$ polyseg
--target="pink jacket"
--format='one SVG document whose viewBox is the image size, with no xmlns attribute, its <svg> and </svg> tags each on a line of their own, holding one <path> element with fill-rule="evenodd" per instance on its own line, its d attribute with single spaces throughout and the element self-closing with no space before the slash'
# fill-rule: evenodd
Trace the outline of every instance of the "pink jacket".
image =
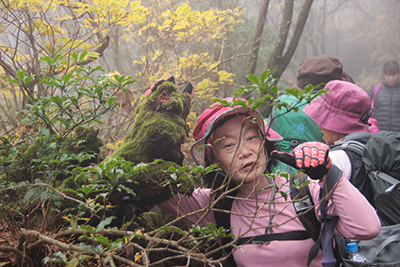
<svg viewBox="0 0 400 267">
<path fill-rule="evenodd" d="M 300 230 L 305 230 L 298 218 L 292 204 L 280 195 L 275 195 L 273 203 L 268 201 L 271 195 L 271 189 L 259 192 L 256 199 L 255 195 L 245 200 L 239 192 L 232 206 L 231 224 L 233 228 L 232 233 L 237 237 L 244 233 L 244 237 L 264 234 L 266 226 L 272 225 L 275 233 Z M 328 213 L 333 213 L 339 216 L 336 228 L 336 232 L 350 239 L 364 240 L 373 238 L 379 234 L 381 228 L 379 219 L 374 209 L 355 187 L 346 179 L 342 176 L 333 194 L 328 209 Z M 314 243 L 312 239 L 297 241 L 273 241 L 268 244 L 250 244 L 242 245 L 233 252 L 237 266 L 260 266 L 276 267 L 285 266 L 306 266 L 308 252 Z M 191 223 L 196 223 L 202 216 L 206 215 L 199 225 L 203 227 L 209 222 L 216 224 L 214 216 L 207 208 L 212 199 L 210 195 L 210 189 L 196 189 L 191 197 L 183 196 L 178 196 L 165 202 L 160 206 L 169 212 L 176 215 L 182 215 L 194 212 L 188 218 Z M 315 203 L 317 203 L 321 184 L 312 179 L 310 186 L 310 190 Z M 278 176 L 275 180 L 278 185 L 282 185 L 282 191 L 290 192 L 286 179 Z M 322 250 L 313 261 L 310 266 L 321 266 Z M 316 214 L 319 214 L 319 207 L 316 207 Z M 270 224 L 271 215 L 273 218 Z"/>
</svg>

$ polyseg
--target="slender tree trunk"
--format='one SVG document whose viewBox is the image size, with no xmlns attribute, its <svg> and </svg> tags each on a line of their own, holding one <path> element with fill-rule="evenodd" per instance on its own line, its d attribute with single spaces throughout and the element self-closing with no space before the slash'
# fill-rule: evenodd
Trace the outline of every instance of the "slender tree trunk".
<svg viewBox="0 0 400 267">
<path fill-rule="evenodd" d="M 304 0 L 303 4 L 300 11 L 294 30 L 293 34 L 287 47 L 286 52 L 284 51 L 289 33 L 290 25 L 293 12 L 294 0 L 285 0 L 284 11 L 279 33 L 276 41 L 274 49 L 270 56 L 267 64 L 267 68 L 271 70 L 274 77 L 279 79 L 284 71 L 287 67 L 296 49 L 304 28 L 311 8 L 312 4 L 314 0 Z"/>
<path fill-rule="evenodd" d="M 270 0 L 264 0 L 261 4 L 258 19 L 254 36 L 253 41 L 250 60 L 249 63 L 248 74 L 255 74 L 258 56 L 259 50 L 260 45 L 263 34 L 265 24 L 268 11 L 268 7 L 270 2 Z"/>
</svg>

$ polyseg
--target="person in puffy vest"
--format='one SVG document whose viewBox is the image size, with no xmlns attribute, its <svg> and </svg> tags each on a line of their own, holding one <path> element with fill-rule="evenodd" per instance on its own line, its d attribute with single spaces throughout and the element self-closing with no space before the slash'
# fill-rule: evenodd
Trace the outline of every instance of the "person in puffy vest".
<svg viewBox="0 0 400 267">
<path fill-rule="evenodd" d="M 330 155 L 333 161 L 339 168 L 343 170 L 345 176 L 368 200 L 373 205 L 373 194 L 370 180 L 367 175 L 361 156 L 355 152 L 347 150 L 339 149 L 335 150 L 334 148 L 348 140 L 355 140 L 365 144 L 370 137 L 368 120 L 372 112 L 371 105 L 371 100 L 366 92 L 355 84 L 344 81 L 335 80 L 327 83 L 325 87 L 328 91 L 327 95 L 321 95 L 307 106 L 303 110 L 306 115 L 315 122 L 323 135 L 323 139 L 325 143 L 331 146 L 331 150 Z"/>
<path fill-rule="evenodd" d="M 299 107 L 298 112 L 293 111 L 287 112 L 286 108 L 278 109 L 273 109 L 269 119 L 271 128 L 280 133 L 283 140 L 277 143 L 277 150 L 285 152 L 291 152 L 295 146 L 307 141 L 318 141 L 322 142 L 322 135 L 316 124 L 303 112 L 303 109 L 308 103 L 304 100 L 296 105 Z M 314 90 L 319 90 L 328 82 L 332 80 L 343 80 L 355 83 L 348 73 L 343 71 L 343 67 L 341 61 L 337 58 L 332 57 L 325 55 L 318 55 L 320 56 L 311 57 L 300 63 L 298 67 L 298 75 L 296 80 L 296 84 L 291 88 L 301 89 L 310 84 L 314 86 L 319 86 Z M 297 170 L 280 162 L 279 161 L 273 171 L 280 170 L 288 172 L 293 172 Z M 282 95 L 279 100 L 283 102 L 295 104 L 299 100 L 295 97 L 290 95 Z"/>
<path fill-rule="evenodd" d="M 372 87 L 369 93 L 372 100 L 373 115 L 370 120 L 371 126 L 371 132 L 375 133 L 381 130 L 388 131 L 395 131 L 400 132 L 400 111 L 400 97 L 399 64 L 395 61 L 389 61 L 384 64 L 383 70 L 384 78 L 382 82 Z"/>
</svg>

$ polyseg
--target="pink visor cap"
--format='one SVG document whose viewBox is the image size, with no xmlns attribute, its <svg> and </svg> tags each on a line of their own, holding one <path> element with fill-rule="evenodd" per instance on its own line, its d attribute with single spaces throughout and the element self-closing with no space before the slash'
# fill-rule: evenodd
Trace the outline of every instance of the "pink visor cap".
<svg viewBox="0 0 400 267">
<path fill-rule="evenodd" d="M 267 132 L 266 136 L 268 140 L 273 142 L 282 140 L 283 139 L 277 132 L 266 126 L 261 114 L 257 111 L 253 111 L 249 109 L 245 108 L 241 105 L 235 105 L 234 107 L 228 106 L 223 106 L 219 101 L 213 104 L 200 115 L 198 119 L 197 124 L 194 130 L 193 136 L 196 141 L 191 148 L 191 155 L 196 164 L 205 167 L 207 166 L 206 158 L 207 150 L 210 150 L 210 147 L 206 147 L 204 146 L 208 141 L 212 131 L 216 122 L 231 115 L 236 115 L 241 117 L 244 115 L 252 120 L 255 120 L 259 126 L 262 133 L 264 134 Z M 233 103 L 233 97 L 221 99 Z M 241 98 L 237 98 L 234 100 L 241 100 L 247 102 L 247 100 Z"/>
<path fill-rule="evenodd" d="M 334 80 L 327 83 L 325 87 L 330 89 L 327 93 L 327 95 L 322 95 L 306 106 L 303 110 L 317 125 L 325 129 L 340 133 L 349 134 L 355 132 L 369 132 L 368 118 L 369 118 L 372 112 L 371 105 L 371 100 L 368 94 L 363 89 L 352 83 L 338 80 Z"/>
</svg>

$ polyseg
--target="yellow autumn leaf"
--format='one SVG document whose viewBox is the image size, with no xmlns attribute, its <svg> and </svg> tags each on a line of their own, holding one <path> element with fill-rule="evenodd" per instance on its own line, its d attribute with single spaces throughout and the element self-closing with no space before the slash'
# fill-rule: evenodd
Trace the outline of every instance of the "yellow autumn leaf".
<svg viewBox="0 0 400 267">
<path fill-rule="evenodd" d="M 137 262 L 141 259 L 143 258 L 143 251 L 139 251 L 141 252 L 137 252 L 134 257 L 134 261 Z"/>
<path fill-rule="evenodd" d="M 164 21 L 163 26 L 165 27 L 170 25 L 173 21 L 172 19 L 168 19 Z"/>
<path fill-rule="evenodd" d="M 208 79 L 204 79 L 199 83 L 197 83 L 197 86 L 204 90 L 209 84 L 208 81 Z"/>
<path fill-rule="evenodd" d="M 180 63 L 183 63 L 188 61 L 189 60 L 185 57 L 180 57 L 179 60 Z"/>
<path fill-rule="evenodd" d="M 105 74 L 105 77 L 113 77 L 115 75 L 119 75 L 121 74 L 117 71 L 113 71 L 115 72 L 112 72 Z"/>
<path fill-rule="evenodd" d="M 234 74 L 226 72 L 227 71 L 220 71 L 218 72 L 219 78 L 220 83 L 227 82 L 225 81 L 232 82 L 233 82 L 232 76 L 236 76 Z"/>
<path fill-rule="evenodd" d="M 128 7 L 129 1 L 130 0 L 119 0 L 118 3 L 122 8 L 126 9 L 127 5 Z M 137 2 L 136 0 L 135 2 Z M 132 5 L 131 6 L 132 8 Z"/>
<path fill-rule="evenodd" d="M 154 51 L 154 56 L 153 54 L 152 60 L 155 61 L 158 57 L 162 55 L 162 51 L 158 50 Z"/>
<path fill-rule="evenodd" d="M 87 55 L 87 57 L 92 58 L 99 58 L 99 53 L 95 52 L 89 52 Z"/>
<path fill-rule="evenodd" d="M 7 52 L 11 49 L 10 48 L 4 45 L 1 45 L 0 43 L 0 50 L 4 52 Z"/>
<path fill-rule="evenodd" d="M 187 13 L 191 10 L 191 8 L 188 3 L 187 1 L 186 3 L 181 6 L 178 7 L 175 13 L 179 15 Z"/>
<path fill-rule="evenodd" d="M 185 23 L 180 22 L 180 23 L 174 26 L 173 29 L 173 30 L 177 31 L 183 29 L 185 29 L 187 25 L 183 24 Z"/>
<path fill-rule="evenodd" d="M 213 86 L 214 87 L 218 86 L 218 82 L 214 82 L 210 81 L 210 86 Z"/>
<path fill-rule="evenodd" d="M 72 20 L 72 16 L 68 14 L 64 14 L 61 16 L 54 19 L 57 21 L 61 21 Z"/>
<path fill-rule="evenodd" d="M 220 63 L 218 62 L 216 62 L 214 63 L 209 66 L 209 70 L 212 70 L 219 66 Z"/>
<path fill-rule="evenodd" d="M 94 4 L 102 6 L 110 7 L 113 3 L 114 0 L 92 0 Z"/>
<path fill-rule="evenodd" d="M 63 216 L 62 218 L 68 222 L 74 221 L 72 219 L 67 216 Z"/>
</svg>

